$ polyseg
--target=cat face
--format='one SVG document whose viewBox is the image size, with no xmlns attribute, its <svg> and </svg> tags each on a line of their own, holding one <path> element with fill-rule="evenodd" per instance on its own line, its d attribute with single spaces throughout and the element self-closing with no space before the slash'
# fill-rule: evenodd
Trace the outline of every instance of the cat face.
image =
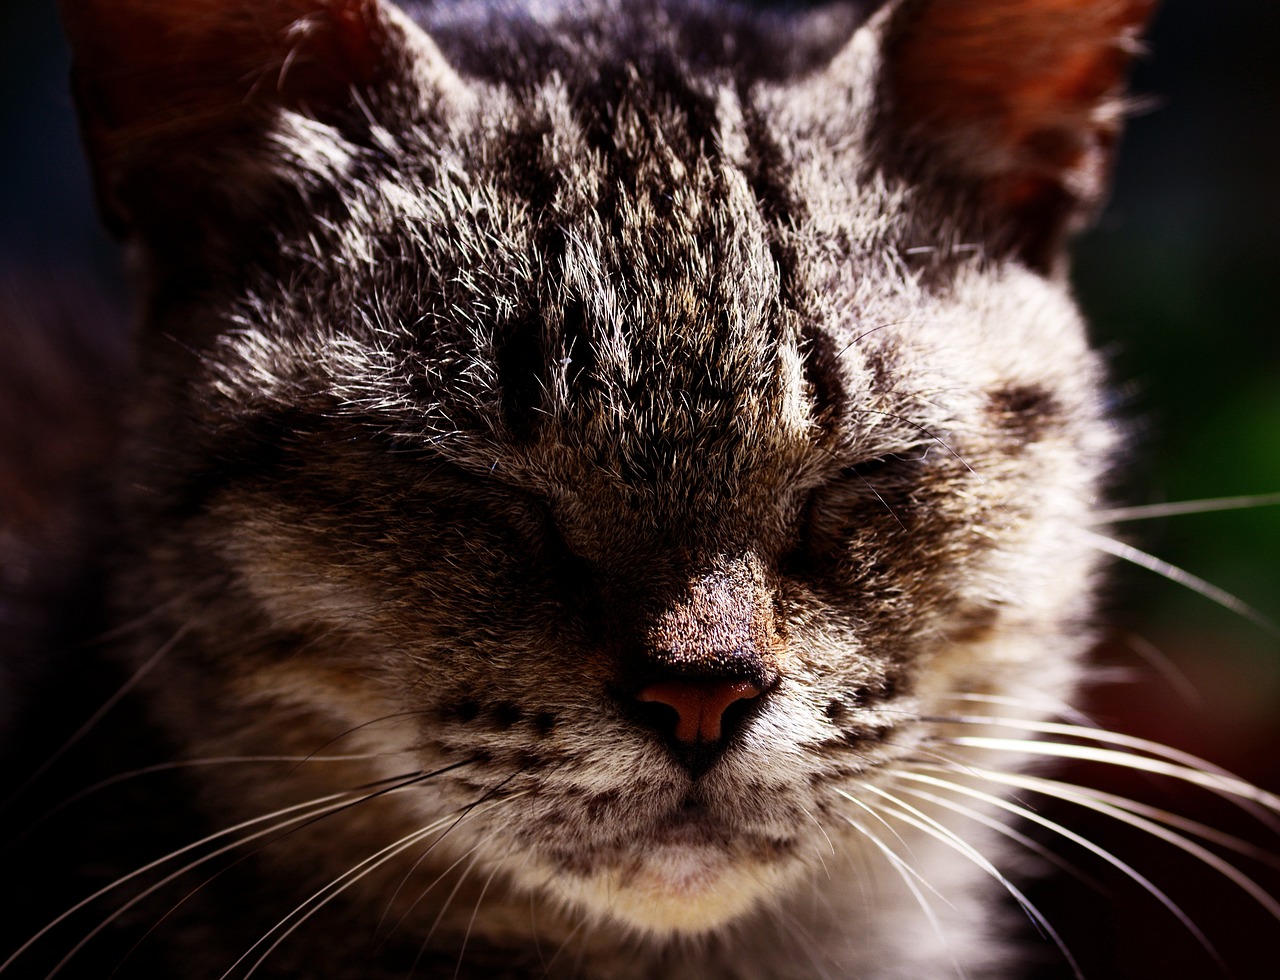
<svg viewBox="0 0 1280 980">
<path fill-rule="evenodd" d="M 387 853 L 354 895 L 413 873 L 429 886 L 461 868 L 568 915 L 651 936 L 703 935 L 779 902 L 830 861 L 884 863 L 874 815 L 893 773 L 935 763 L 964 699 L 1019 699 L 1044 712 L 1069 692 L 1088 629 L 1092 550 L 1082 534 L 1111 439 L 1096 393 L 1099 371 L 1056 267 L 1056 241 L 1096 193 L 1122 61 L 1115 54 L 1148 5 L 995 3 L 992 23 L 947 2 L 892 5 L 842 21 L 837 45 L 789 41 L 809 62 L 753 61 L 754 34 L 702 56 L 691 49 L 695 20 L 644 24 L 651 11 L 582 10 L 580 33 L 521 21 L 496 41 L 537 53 L 480 71 L 475 29 L 423 12 L 427 30 L 379 3 L 238 4 L 68 4 L 80 56 L 82 110 L 107 215 L 144 250 L 150 282 L 143 342 L 147 375 L 123 483 L 133 540 L 118 599 L 130 614 L 159 609 L 130 657 L 168 652 L 147 679 L 156 715 L 191 754 L 313 753 L 336 742 L 351 759 L 288 784 L 211 779 L 209 805 L 244 816 L 384 781 L 395 790 L 333 819 L 336 841 L 300 834 L 263 857 L 290 869 L 327 846 L 336 872 Z M 1033 52 L 1001 72 L 971 66 L 1011 40 Z M 174 70 L 182 69 L 165 92 L 140 81 Z M 122 80 L 104 67 L 126 57 L 137 73 Z M 991 105 L 996 84 L 1020 97 Z"/>
<path fill-rule="evenodd" d="M 778 275 L 712 254 L 707 263 L 730 266 L 719 289 L 764 294 L 751 305 L 716 295 L 698 304 L 679 270 L 658 289 L 619 262 L 601 271 L 584 297 L 559 298 L 555 314 L 517 321 L 507 336 L 469 317 L 453 324 L 414 306 L 344 314 L 347 321 L 408 325 L 332 330 L 341 305 L 316 320 L 241 320 L 198 399 L 211 432 L 236 419 L 229 455 L 244 454 L 244 433 L 287 422 L 225 485 L 209 491 L 206 452 L 193 476 L 201 511 L 183 523 L 268 631 L 294 630 L 305 653 L 276 678 L 278 651 L 243 668 L 274 694 L 310 689 L 313 663 L 327 656 L 396 711 L 420 715 L 410 730 L 428 768 L 482 754 L 461 774 L 458 806 L 489 784 L 537 792 L 500 810 L 503 848 L 529 848 L 536 874 L 615 910 L 637 876 L 636 917 L 657 911 L 660 926 L 706 928 L 742 906 L 715 907 L 687 876 L 748 904 L 784 870 L 803 870 L 826 838 L 806 815 L 842 809 L 838 794 L 871 765 L 910 752 L 928 732 L 916 715 L 947 713 L 938 697 L 987 689 L 997 664 L 1009 686 L 1030 668 L 1055 671 L 1082 615 L 1088 549 L 1072 539 L 1104 441 L 1084 378 L 1093 371 L 1068 307 L 1026 275 L 1008 274 L 1035 299 L 982 308 L 990 284 L 967 268 L 944 300 L 913 290 L 862 319 L 821 324 L 808 341 L 778 296 Z M 716 757 L 695 762 L 671 742 L 671 718 L 648 717 L 639 697 L 650 683 L 675 678 L 757 685 Z M 1032 372 L 983 353 L 986 333 L 1058 331 L 1053 371 Z M 618 291 L 634 296 L 621 320 L 599 314 Z M 300 393 L 337 391 L 343 399 L 299 410 Z M 505 269 L 536 265 L 514 237 Z M 308 698 L 330 710 L 347 695 L 319 688 Z M 585 308 L 567 337 L 561 309 Z M 443 393 L 415 379 L 453 374 Z M 573 281 L 571 259 L 551 279 Z M 856 283 L 838 308 L 856 303 Z"/>
</svg>

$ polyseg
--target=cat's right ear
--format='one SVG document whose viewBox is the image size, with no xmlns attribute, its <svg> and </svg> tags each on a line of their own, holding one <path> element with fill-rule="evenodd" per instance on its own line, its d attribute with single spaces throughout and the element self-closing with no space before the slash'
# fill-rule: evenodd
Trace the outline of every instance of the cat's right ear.
<svg viewBox="0 0 1280 980">
<path fill-rule="evenodd" d="M 1015 249 L 1033 266 L 1052 267 L 1064 237 L 1097 207 L 1106 189 L 1113 149 L 1125 113 L 1124 82 L 1141 34 L 1156 5 L 1155 0 L 901 0 L 887 25 L 883 43 L 879 98 L 881 116 L 875 137 L 885 168 L 902 172 L 914 183 L 946 188 L 954 199 L 952 210 L 977 214 L 981 238 L 992 246 Z"/>
<path fill-rule="evenodd" d="M 328 171 L 343 167 L 382 114 L 431 115 L 465 95 L 464 87 L 427 36 L 402 13 L 378 0 L 59 0 L 73 52 L 73 88 L 103 218 L 117 235 L 145 245 L 156 262 L 186 273 L 199 267 L 215 275 L 218 264 L 234 264 L 247 236 L 263 236 L 272 211 L 292 191 L 325 184 Z"/>
</svg>

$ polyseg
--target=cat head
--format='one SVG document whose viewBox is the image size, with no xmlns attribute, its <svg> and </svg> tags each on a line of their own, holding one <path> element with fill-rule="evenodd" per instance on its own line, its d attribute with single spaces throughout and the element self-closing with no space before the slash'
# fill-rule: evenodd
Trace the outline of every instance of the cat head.
<svg viewBox="0 0 1280 980">
<path fill-rule="evenodd" d="M 134 558 L 119 580 L 123 602 L 158 614 L 146 642 L 173 641 L 154 678 L 157 712 L 189 747 L 310 751 L 341 735 L 377 754 L 360 778 L 387 775 L 395 764 L 450 771 L 395 798 L 387 828 L 360 824 L 354 846 L 372 854 L 408 828 L 463 814 L 442 854 L 471 854 L 514 886 L 650 934 L 706 932 L 763 904 L 818 867 L 833 837 L 856 850 L 869 786 L 929 755 L 958 699 L 1062 698 L 1088 635 L 1093 558 L 1082 535 L 1111 438 L 1097 395 L 1099 373 L 1060 273 L 1062 238 L 1098 204 L 1121 112 L 1118 90 L 1149 0 L 906 0 L 781 14 L 701 4 L 435 5 L 407 14 L 377 0 L 66 0 L 83 127 L 106 220 L 140 251 L 145 312 L 138 339 L 147 373 L 124 485 Z"/>
</svg>

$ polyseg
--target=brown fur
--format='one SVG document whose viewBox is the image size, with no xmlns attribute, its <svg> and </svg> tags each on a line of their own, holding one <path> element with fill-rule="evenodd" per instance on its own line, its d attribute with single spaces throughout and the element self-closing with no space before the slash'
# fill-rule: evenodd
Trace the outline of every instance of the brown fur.
<svg viewBox="0 0 1280 980">
<path fill-rule="evenodd" d="M 845 16 L 760 14 L 699 3 L 564 4 L 549 21 L 471 3 L 400 12 L 375 2 L 66 3 L 85 131 L 107 217 L 142 255 L 141 381 L 116 477 L 110 657 L 135 677 L 142 718 L 193 776 L 173 791 L 211 831 L 239 825 L 232 862 L 205 886 L 167 885 L 119 922 L 124 967 L 190 977 L 244 975 L 256 959 L 277 976 L 532 975 L 635 977 L 939 976 L 958 958 L 975 977 L 1005 973 L 1014 955 L 990 892 L 997 833 L 966 825 L 957 845 L 941 807 L 912 808 L 910 778 L 944 764 L 959 788 L 1018 761 L 962 737 L 1001 730 L 1002 715 L 1037 723 L 1071 694 L 1090 634 L 1096 554 L 1086 534 L 1114 433 L 1101 408 L 1099 367 L 1050 249 L 1097 197 L 1125 52 L 1148 5 L 1095 3 L 1064 37 L 1062 4 L 921 2 L 851 5 Z M 1008 83 L 988 63 L 1009 45 L 1034 47 Z M 948 900 L 925 912 L 907 861 Z M 110 876 L 140 865 L 99 847 Z"/>
</svg>

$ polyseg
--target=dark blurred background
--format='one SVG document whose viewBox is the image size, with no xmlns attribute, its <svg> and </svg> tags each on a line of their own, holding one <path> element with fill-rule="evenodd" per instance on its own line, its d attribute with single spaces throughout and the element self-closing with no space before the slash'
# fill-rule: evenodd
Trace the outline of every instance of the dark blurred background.
<svg viewBox="0 0 1280 980">
<path fill-rule="evenodd" d="M 1131 123 L 1118 166 L 1112 204 L 1077 246 L 1076 276 L 1081 300 L 1110 359 L 1118 410 L 1131 424 L 1132 446 L 1116 479 L 1126 504 L 1280 492 L 1280 317 L 1275 306 L 1280 260 L 1280 4 L 1273 0 L 1166 0 L 1149 39 L 1151 52 L 1135 69 L 1134 90 L 1148 104 Z M 1096 654 L 1104 678 L 1085 706 L 1101 723 L 1173 744 L 1280 791 L 1280 638 L 1151 572 L 1117 567 L 1108 610 L 1109 638 Z M 73 290 L 86 281 L 122 307 L 125 295 L 117 253 L 97 227 L 65 83 L 69 65 L 51 0 L 0 0 L 0 280 Z M 1101 891 L 1057 877 L 1032 889 L 1091 977 L 1206 977 L 1225 975 L 1158 901 L 1063 846 L 1064 856 L 1104 880 Z M 1178 857 L 1176 849 L 1057 806 L 1045 811 L 1083 826 L 1157 882 L 1200 924 L 1236 977 L 1274 978 L 1280 965 L 1280 924 L 1219 873 Z M 1124 538 L 1238 596 L 1274 622 L 1280 621 L 1280 507 L 1262 507 L 1125 524 Z M 1068 774 L 1246 834 L 1274 854 L 1280 835 L 1255 830 L 1231 807 L 1126 771 L 1087 772 L 1080 768 Z M 1280 894 L 1280 875 L 1247 859 L 1239 860 L 1263 885 Z M 1063 973 L 1046 953 L 1045 977 Z"/>
</svg>

